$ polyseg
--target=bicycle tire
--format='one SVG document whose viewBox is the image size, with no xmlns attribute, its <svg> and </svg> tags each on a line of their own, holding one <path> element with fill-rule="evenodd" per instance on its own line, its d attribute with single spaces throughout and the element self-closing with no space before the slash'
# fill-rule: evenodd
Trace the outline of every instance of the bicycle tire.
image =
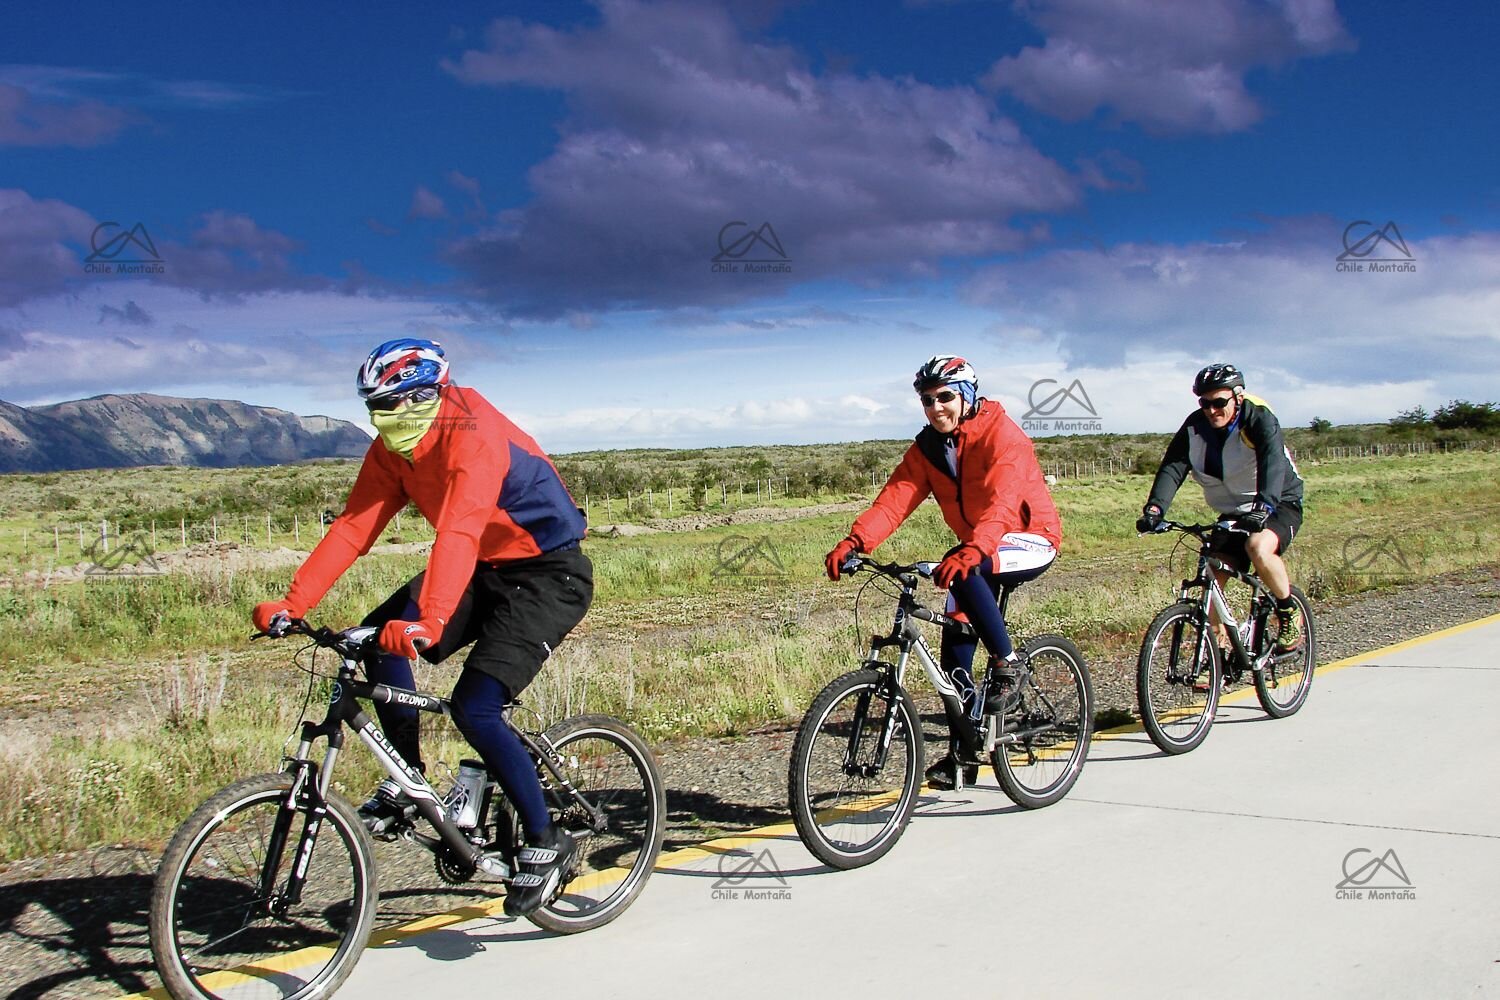
<svg viewBox="0 0 1500 1000">
<path fill-rule="evenodd" d="M 1143 726 L 1155 745 L 1167 755 L 1187 753 L 1202 744 L 1212 726 L 1219 702 L 1221 669 L 1217 644 L 1197 604 L 1182 601 L 1161 611 L 1148 627 L 1139 653 L 1137 671 L 1137 703 Z M 1203 652 L 1194 663 L 1197 649 Z"/>
<path fill-rule="evenodd" d="M 892 848 L 909 822 L 925 765 L 920 722 L 908 695 L 898 686 L 891 697 L 885 672 L 867 668 L 847 673 L 828 684 L 814 700 L 798 729 L 789 766 L 789 800 L 799 837 L 815 857 L 829 867 L 847 870 L 875 862 Z M 894 726 L 885 765 L 871 774 L 880 733 L 888 725 Z M 864 769 L 864 774 L 851 773 L 851 769 Z"/>
<path fill-rule="evenodd" d="M 283 887 L 306 822 L 305 799 L 293 812 L 285 811 L 294 776 L 285 772 L 256 775 L 229 785 L 206 800 L 177 830 L 164 853 L 154 881 L 149 910 L 150 943 L 156 966 L 169 993 L 177 1000 L 209 1000 L 231 993 L 237 999 L 315 1000 L 332 994 L 351 973 L 367 941 L 376 913 L 378 889 L 370 841 L 352 806 L 332 793 L 307 869 L 302 898 L 279 916 L 270 916 L 261 884 L 269 841 L 278 822 L 289 824 L 274 868 L 276 884 Z"/>
<path fill-rule="evenodd" d="M 606 816 L 607 827 L 581 838 L 579 860 L 556 898 L 527 916 L 533 924 L 563 935 L 585 931 L 612 921 L 637 898 L 656 863 L 664 836 L 666 812 L 665 789 L 655 758 L 645 741 L 623 722 L 600 714 L 565 719 L 547 730 L 546 736 L 564 762 L 562 769 L 570 784 Z M 550 773 L 543 768 L 543 787 L 565 829 L 576 830 L 588 827 L 587 811 L 555 787 Z"/>
<path fill-rule="evenodd" d="M 1093 696 L 1090 674 L 1082 653 L 1072 641 L 1060 635 L 1044 635 L 1032 639 L 1022 647 L 1032 675 L 1021 692 L 1018 709 L 1006 715 L 1004 731 L 1028 734 L 1014 744 L 997 744 L 991 752 L 991 762 L 1001 788 L 1015 804 L 1027 809 L 1044 808 L 1062 799 L 1075 784 L 1087 759 L 1093 716 Z"/>
<path fill-rule="evenodd" d="M 1310 692 L 1317 660 L 1315 624 L 1311 608 L 1305 596 L 1297 587 L 1292 586 L 1291 596 L 1302 612 L 1304 633 L 1303 648 L 1290 654 L 1272 657 L 1272 663 L 1268 669 L 1254 672 L 1254 681 L 1257 697 L 1264 711 L 1273 718 L 1284 718 L 1295 714 L 1305 703 Z"/>
</svg>

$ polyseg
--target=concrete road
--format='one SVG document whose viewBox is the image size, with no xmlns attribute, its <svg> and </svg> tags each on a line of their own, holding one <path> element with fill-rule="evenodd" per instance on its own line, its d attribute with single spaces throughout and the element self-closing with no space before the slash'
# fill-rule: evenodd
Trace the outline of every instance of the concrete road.
<svg viewBox="0 0 1500 1000">
<path fill-rule="evenodd" d="M 366 952 L 345 990 L 352 996 L 678 997 L 906 997 L 919 993 L 989 997 L 1500 997 L 1500 620 L 1499 616 L 1324 667 L 1301 714 L 1280 722 L 1263 716 L 1250 689 L 1229 696 L 1207 741 L 1191 754 L 1168 759 L 1139 732 L 1098 740 L 1078 784 L 1060 805 L 1030 813 L 1013 808 L 987 772 L 976 789 L 925 796 L 903 839 L 885 859 L 855 872 L 830 872 L 812 860 L 789 825 L 667 856 L 636 905 L 611 926 L 573 937 L 552 937 L 499 915 L 405 937 Z M 723 874 L 752 877 L 728 887 Z"/>
</svg>

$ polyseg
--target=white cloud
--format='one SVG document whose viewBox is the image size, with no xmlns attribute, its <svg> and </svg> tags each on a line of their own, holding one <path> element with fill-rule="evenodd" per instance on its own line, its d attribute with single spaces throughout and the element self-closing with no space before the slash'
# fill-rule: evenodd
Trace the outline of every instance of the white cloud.
<svg viewBox="0 0 1500 1000">
<path fill-rule="evenodd" d="M 990 86 L 1007 91 L 1027 105 L 1067 120 L 1080 120 L 1106 107 L 1120 120 L 1137 122 L 1152 132 L 1227 132 L 1245 129 L 1261 118 L 1261 108 L 1244 83 L 1249 70 L 1352 47 L 1332 0 L 1284 0 L 1268 3 L 1257 0 L 1016 0 L 1017 11 L 1046 34 L 1044 44 L 998 60 L 985 79 Z"/>
<path fill-rule="evenodd" d="M 485 293 L 528 315 L 554 315 L 566 309 L 743 301 L 778 296 L 791 284 L 832 276 L 868 282 L 887 275 L 931 275 L 944 257 L 992 254 L 1027 246 L 1046 233 L 1016 216 L 1071 208 L 1080 200 L 1080 182 L 1042 153 L 974 87 L 935 87 L 912 80 L 811 71 L 793 50 L 746 34 L 718 4 L 601 2 L 601 24 L 566 32 L 504 19 L 489 27 L 484 48 L 465 52 L 445 68 L 473 86 L 540 86 L 565 92 L 573 112 L 552 155 L 529 172 L 534 199 L 451 246 L 449 257 Z M 716 275 L 709 267 L 721 228 L 736 219 L 753 228 L 771 222 L 793 264 L 790 275 Z"/>
</svg>

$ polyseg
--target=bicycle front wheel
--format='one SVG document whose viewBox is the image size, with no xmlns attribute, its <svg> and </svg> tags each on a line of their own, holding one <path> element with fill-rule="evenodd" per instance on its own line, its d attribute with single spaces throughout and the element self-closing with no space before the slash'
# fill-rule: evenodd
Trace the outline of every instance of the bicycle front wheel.
<svg viewBox="0 0 1500 1000">
<path fill-rule="evenodd" d="M 911 816 L 924 765 L 921 728 L 908 695 L 877 669 L 860 669 L 833 680 L 816 698 L 801 724 L 794 743 L 789 773 L 789 798 L 795 824 L 802 841 L 816 858 L 833 868 L 849 869 L 869 864 L 887 853 L 899 838 Z M 890 733 L 888 746 L 882 751 L 883 733 Z"/>
<path fill-rule="evenodd" d="M 1012 801 L 1027 810 L 1049 806 L 1064 797 L 1078 779 L 1087 757 L 1093 714 L 1093 699 L 1090 675 L 1081 652 L 1074 643 L 1061 635 L 1045 635 L 1026 642 L 1024 650 L 1031 676 L 1021 691 L 1018 707 L 1004 717 L 1003 729 L 991 757 L 998 783 Z"/>
<path fill-rule="evenodd" d="M 1137 702 L 1143 725 L 1154 744 L 1166 754 L 1182 754 L 1202 744 L 1215 718 L 1220 692 L 1221 669 L 1216 641 L 1198 606 L 1184 601 L 1161 611 L 1148 628 L 1137 661 Z"/>
<path fill-rule="evenodd" d="M 625 724 L 600 714 L 563 720 L 545 733 L 562 762 L 561 771 L 578 795 L 593 807 L 593 812 L 544 770 L 544 788 L 562 826 L 580 839 L 580 859 L 558 897 L 528 916 L 534 924 L 556 933 L 576 933 L 609 923 L 636 899 L 654 867 L 664 836 L 666 811 L 665 790 L 654 756 L 641 737 Z"/>
<path fill-rule="evenodd" d="M 294 776 L 277 772 L 248 778 L 226 787 L 202 804 L 174 835 L 158 869 L 151 896 L 149 926 L 154 961 L 170 994 L 178 1000 L 222 997 L 287 1000 L 328 997 L 349 976 L 364 947 L 375 917 L 378 894 L 370 842 L 351 805 L 331 793 L 310 859 L 296 858 L 309 817 L 306 794 L 288 807 Z M 287 892 L 292 869 L 305 864 L 305 879 L 296 899 Z"/>
<path fill-rule="evenodd" d="M 1304 638 L 1301 648 L 1285 654 L 1273 654 L 1270 664 L 1264 669 L 1254 673 L 1254 682 L 1258 699 L 1264 711 L 1274 718 L 1283 718 L 1296 713 L 1304 704 L 1309 694 L 1316 664 L 1316 645 L 1315 624 L 1311 608 L 1302 592 L 1294 586 L 1291 590 L 1291 596 L 1302 614 Z"/>
</svg>

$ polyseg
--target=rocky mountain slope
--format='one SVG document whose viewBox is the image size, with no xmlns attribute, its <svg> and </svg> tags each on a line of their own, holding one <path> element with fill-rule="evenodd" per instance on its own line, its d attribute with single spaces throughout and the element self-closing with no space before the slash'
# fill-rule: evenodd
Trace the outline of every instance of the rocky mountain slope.
<svg viewBox="0 0 1500 1000">
<path fill-rule="evenodd" d="M 371 438 L 354 424 L 322 416 L 304 417 L 279 409 L 226 400 L 189 399 L 148 394 L 109 395 L 28 408 L 0 401 L 0 472 L 41 472 L 73 469 L 165 465 L 221 467 L 280 464 L 318 458 L 362 456 Z"/>
</svg>

